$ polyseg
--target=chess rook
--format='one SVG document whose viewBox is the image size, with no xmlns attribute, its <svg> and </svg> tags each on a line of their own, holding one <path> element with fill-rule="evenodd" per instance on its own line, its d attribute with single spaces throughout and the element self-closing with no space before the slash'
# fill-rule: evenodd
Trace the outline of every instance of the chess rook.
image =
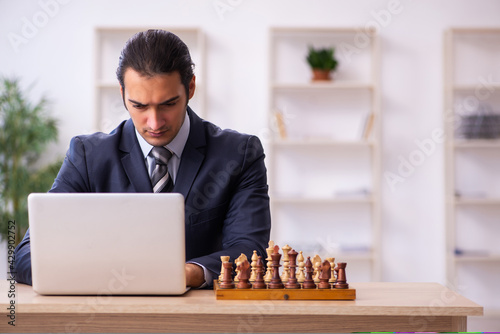
<svg viewBox="0 0 500 334">
<path fill-rule="evenodd" d="M 224 275 L 222 280 L 219 286 L 222 289 L 233 289 L 236 287 L 235 286 L 232 279 L 232 263 L 230 262 L 224 262 L 223 265 L 224 271 Z"/>
<path fill-rule="evenodd" d="M 348 289 L 349 285 L 347 284 L 346 273 L 345 269 L 347 264 L 344 262 L 338 262 L 335 270 L 337 273 L 337 280 L 334 286 L 337 289 Z"/>
</svg>

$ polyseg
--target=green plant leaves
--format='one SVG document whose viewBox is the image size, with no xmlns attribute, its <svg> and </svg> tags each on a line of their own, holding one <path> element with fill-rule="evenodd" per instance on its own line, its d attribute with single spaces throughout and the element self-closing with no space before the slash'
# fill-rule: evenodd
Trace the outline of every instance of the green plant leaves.
<svg viewBox="0 0 500 334">
<path fill-rule="evenodd" d="M 310 66 L 314 69 L 319 69 L 323 70 L 332 71 L 336 69 L 338 62 L 334 55 L 335 48 L 325 48 L 315 49 L 311 46 L 309 46 L 309 52 L 306 59 Z"/>
<path fill-rule="evenodd" d="M 43 168 L 35 168 L 35 164 L 49 143 L 57 140 L 58 131 L 57 126 L 57 121 L 49 116 L 47 110 L 47 101 L 43 98 L 34 104 L 32 104 L 21 89 L 17 79 L 5 79 L 0 79 L 0 220 L 0 229 L 2 236 L 6 236 L 8 220 L 15 220 L 18 231 L 16 238 L 17 245 L 28 226 L 27 205 L 27 196 L 32 192 L 45 192 L 49 190 L 62 162 L 58 161 Z"/>
</svg>

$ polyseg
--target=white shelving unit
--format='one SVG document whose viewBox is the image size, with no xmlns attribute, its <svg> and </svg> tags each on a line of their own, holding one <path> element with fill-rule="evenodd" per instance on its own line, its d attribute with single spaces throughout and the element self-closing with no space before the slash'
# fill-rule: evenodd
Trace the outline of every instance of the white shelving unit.
<svg viewBox="0 0 500 334">
<path fill-rule="evenodd" d="M 128 39 L 138 32 L 147 30 L 149 28 L 133 27 L 103 27 L 95 29 L 95 120 L 94 125 L 96 131 L 108 132 L 115 128 L 122 120 L 129 118 L 128 112 L 124 107 L 120 92 L 119 84 L 116 78 L 116 71 L 121 51 Z M 189 104 L 199 116 L 204 117 L 205 113 L 204 79 L 205 45 L 203 32 L 198 28 L 188 28 L 162 27 L 162 29 L 169 31 L 175 34 L 185 42 L 190 50 L 191 56 L 195 65 L 195 72 L 197 85 L 195 94 Z"/>
<path fill-rule="evenodd" d="M 463 134 L 464 119 L 486 108 L 492 114 L 500 114 L 500 28 L 491 29 L 469 28 L 453 28 L 445 32 L 444 78 L 445 98 L 444 116 L 446 140 L 445 144 L 446 206 L 446 246 L 447 278 L 450 286 L 472 300 L 484 306 L 486 320 L 500 325 L 500 287 L 498 283 L 500 276 L 500 245 L 498 241 L 500 234 L 500 139 L 480 139 L 484 135 Z"/>
<path fill-rule="evenodd" d="M 268 149 L 268 161 L 272 220 L 273 224 L 271 238 L 280 246 L 288 244 L 296 250 L 302 250 L 306 256 L 333 256 L 338 261 L 348 262 L 349 281 L 380 280 L 380 125 L 379 92 L 379 41 L 375 31 L 365 32 L 363 43 L 359 44 L 359 34 L 364 29 L 350 28 L 272 28 L 269 35 L 270 65 L 269 94 L 270 98 L 269 117 L 274 136 Z M 309 45 L 316 47 L 334 47 L 339 64 L 331 82 L 311 82 L 311 72 L 306 60 Z M 369 136 L 362 136 L 365 123 L 373 113 L 373 126 Z M 276 123 L 276 114 L 280 114 L 286 135 L 280 132 Z"/>
</svg>

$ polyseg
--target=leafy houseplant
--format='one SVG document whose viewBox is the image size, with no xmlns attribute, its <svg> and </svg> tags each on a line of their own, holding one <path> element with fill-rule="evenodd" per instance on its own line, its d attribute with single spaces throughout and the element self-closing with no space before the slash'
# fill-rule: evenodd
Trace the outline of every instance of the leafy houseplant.
<svg viewBox="0 0 500 334">
<path fill-rule="evenodd" d="M 57 139 L 58 132 L 56 124 L 56 120 L 47 115 L 47 101 L 43 98 L 35 104 L 31 103 L 21 89 L 17 79 L 0 79 L 0 226 L 1 236 L 6 240 L 12 238 L 12 228 L 13 224 L 8 221 L 15 222 L 15 244 L 18 244 L 28 227 L 27 196 L 32 192 L 45 192 L 49 190 L 61 165 L 60 160 L 42 168 L 36 168 L 35 164 L 47 145 Z M 11 234 L 8 234 L 8 227 L 10 227 Z"/>
<path fill-rule="evenodd" d="M 313 73 L 313 80 L 331 80 L 330 74 L 337 68 L 338 62 L 334 55 L 335 48 L 325 48 L 315 49 L 311 46 L 309 46 L 309 51 L 306 59 L 308 63 L 312 69 Z"/>
</svg>

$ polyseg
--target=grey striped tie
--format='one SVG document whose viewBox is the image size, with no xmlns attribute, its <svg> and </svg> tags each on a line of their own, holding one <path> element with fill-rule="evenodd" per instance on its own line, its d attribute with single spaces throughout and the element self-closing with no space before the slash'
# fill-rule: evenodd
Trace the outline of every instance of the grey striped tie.
<svg viewBox="0 0 500 334">
<path fill-rule="evenodd" d="M 155 159 L 156 165 L 151 177 L 152 184 L 154 193 L 165 192 L 170 192 L 173 187 L 173 182 L 169 174 L 167 165 L 169 160 L 172 156 L 172 152 L 167 149 L 163 147 L 154 147 L 149 154 Z"/>
</svg>

